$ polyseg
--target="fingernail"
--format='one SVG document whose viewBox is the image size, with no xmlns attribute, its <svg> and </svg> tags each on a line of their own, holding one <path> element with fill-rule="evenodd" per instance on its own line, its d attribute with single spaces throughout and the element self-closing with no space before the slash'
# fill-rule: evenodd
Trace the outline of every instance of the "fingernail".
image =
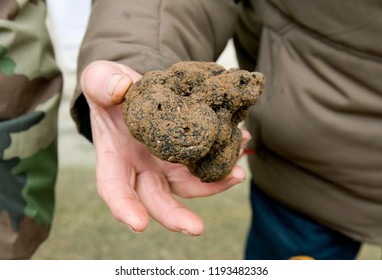
<svg viewBox="0 0 382 280">
<path fill-rule="evenodd" d="M 184 229 L 182 229 L 181 232 L 186 235 L 189 236 L 193 237 L 198 236 L 200 235 L 197 235 L 193 234 L 188 231 Z"/>
<path fill-rule="evenodd" d="M 123 78 L 124 77 L 117 73 L 112 75 L 106 87 L 106 91 L 109 96 L 112 96 L 114 92 L 115 89 L 120 82 Z"/>
<path fill-rule="evenodd" d="M 141 232 L 137 231 L 129 225 L 128 226 L 133 233 L 139 234 Z"/>
<path fill-rule="evenodd" d="M 191 236 L 191 235 L 187 230 L 183 229 L 181 231 L 183 234 Z"/>
<path fill-rule="evenodd" d="M 246 179 L 246 175 L 245 171 L 241 168 L 234 168 L 231 175 L 235 178 L 241 182 L 242 182 Z"/>
</svg>

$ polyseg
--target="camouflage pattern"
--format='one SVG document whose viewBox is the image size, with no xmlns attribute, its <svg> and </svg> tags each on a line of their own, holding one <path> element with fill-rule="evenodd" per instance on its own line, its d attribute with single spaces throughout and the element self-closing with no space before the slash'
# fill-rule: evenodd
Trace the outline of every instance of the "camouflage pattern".
<svg viewBox="0 0 382 280">
<path fill-rule="evenodd" d="M 56 180 L 58 167 L 57 152 L 57 116 L 62 87 L 62 76 L 55 62 L 53 50 L 45 24 L 46 14 L 46 6 L 44 1 L 32 0 L 0 0 L 0 156 L 0 259 L 29 259 L 38 246 L 48 235 L 54 213 L 54 188 Z"/>
</svg>

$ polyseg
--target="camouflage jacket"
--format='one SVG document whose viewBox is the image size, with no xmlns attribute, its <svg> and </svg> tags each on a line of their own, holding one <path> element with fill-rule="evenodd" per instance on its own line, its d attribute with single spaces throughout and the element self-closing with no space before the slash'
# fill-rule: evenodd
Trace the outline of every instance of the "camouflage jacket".
<svg viewBox="0 0 382 280">
<path fill-rule="evenodd" d="M 46 16 L 46 7 L 44 1 L 30 0 L 5 0 L 0 2 L 0 158 L 0 259 L 21 258 L 29 258 L 41 241 L 45 239 L 48 234 L 52 218 L 54 206 L 54 188 L 57 172 L 57 115 L 62 85 L 62 77 L 56 65 L 53 50 L 45 24 Z"/>
</svg>

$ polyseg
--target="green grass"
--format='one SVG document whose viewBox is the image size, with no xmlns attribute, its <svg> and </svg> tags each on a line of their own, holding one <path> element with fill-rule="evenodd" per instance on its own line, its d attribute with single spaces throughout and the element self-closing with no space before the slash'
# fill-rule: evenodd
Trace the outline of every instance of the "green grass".
<svg viewBox="0 0 382 280">
<path fill-rule="evenodd" d="M 40 247 L 32 259 L 132 259 L 242 259 L 246 235 L 250 214 L 247 183 L 235 187 L 221 194 L 212 197 L 182 201 L 186 205 L 200 215 L 206 224 L 205 233 L 199 237 L 192 237 L 168 231 L 154 221 L 150 222 L 148 229 L 143 233 L 132 233 L 128 227 L 116 221 L 111 215 L 106 206 L 96 193 L 94 170 L 87 168 L 64 167 L 60 172 L 57 185 L 56 206 L 56 212 L 50 236 Z"/>
</svg>

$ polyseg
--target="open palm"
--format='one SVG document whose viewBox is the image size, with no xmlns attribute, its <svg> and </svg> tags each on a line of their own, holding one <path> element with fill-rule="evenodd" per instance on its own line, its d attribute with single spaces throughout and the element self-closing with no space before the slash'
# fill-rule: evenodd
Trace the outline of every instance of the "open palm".
<svg viewBox="0 0 382 280">
<path fill-rule="evenodd" d="M 187 168 L 183 165 L 166 162 L 152 155 L 142 144 L 132 137 L 122 117 L 122 109 L 120 104 L 124 95 L 133 82 L 139 79 L 140 75 L 129 67 L 114 62 L 98 61 L 89 65 L 83 72 L 81 76 L 81 86 L 89 105 L 93 138 L 96 151 L 96 164 L 97 190 L 117 219 L 125 223 L 133 230 L 139 232 L 144 230 L 149 222 L 149 215 L 170 230 L 177 231 L 192 235 L 200 235 L 204 229 L 203 221 L 194 213 L 185 207 L 176 199 L 176 195 L 185 198 L 203 197 L 219 193 L 244 180 L 246 174 L 241 167 L 235 166 L 230 175 L 218 182 L 212 183 L 203 183 L 197 178 L 191 175 Z M 249 136 L 246 132 L 243 136 L 246 141 Z"/>
</svg>

